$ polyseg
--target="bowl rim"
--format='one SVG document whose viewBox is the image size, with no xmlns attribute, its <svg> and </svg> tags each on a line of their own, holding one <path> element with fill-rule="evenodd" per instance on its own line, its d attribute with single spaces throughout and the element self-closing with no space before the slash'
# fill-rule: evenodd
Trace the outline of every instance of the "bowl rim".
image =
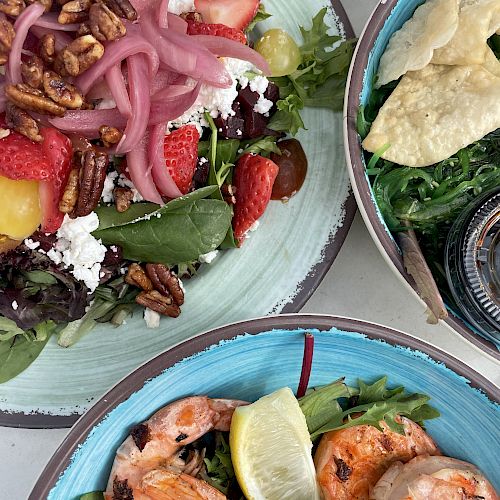
<svg viewBox="0 0 500 500">
<path fill-rule="evenodd" d="M 425 305 L 418 293 L 413 278 L 406 272 L 401 254 L 397 245 L 380 219 L 372 196 L 371 186 L 365 174 L 365 167 L 361 158 L 362 154 L 362 148 L 356 128 L 356 120 L 366 67 L 371 52 L 382 28 L 392 11 L 400 0 L 387 0 L 378 4 L 366 24 L 355 49 L 347 81 L 344 105 L 344 142 L 346 161 L 352 187 L 358 206 L 359 211 L 374 242 L 384 259 L 395 274 L 406 287 Z M 461 336 L 480 352 L 500 362 L 500 350 L 491 342 L 475 333 L 453 312 L 449 310 L 449 317 L 444 321 L 453 331 Z"/>
<path fill-rule="evenodd" d="M 77 422 L 54 453 L 39 477 L 30 494 L 28 500 L 36 500 L 46 498 L 59 479 L 60 475 L 66 470 L 75 451 L 85 440 L 94 427 L 100 423 L 110 411 L 144 386 L 145 382 L 159 375 L 165 370 L 180 361 L 204 350 L 224 340 L 231 340 L 243 332 L 254 335 L 275 329 L 294 330 L 299 329 L 315 329 L 326 331 L 336 328 L 344 331 L 361 332 L 371 339 L 382 340 L 393 346 L 403 346 L 426 354 L 433 360 L 443 364 L 455 373 L 464 377 L 472 388 L 480 389 L 491 401 L 500 403 L 500 390 L 493 383 L 461 361 L 436 347 L 417 338 L 386 326 L 346 317 L 328 315 L 306 314 L 287 314 L 265 317 L 233 323 L 207 332 L 182 342 L 153 358 L 124 378 L 96 402 Z"/>
<path fill-rule="evenodd" d="M 349 187 L 348 194 L 343 204 L 344 216 L 334 235 L 327 241 L 322 250 L 322 259 L 312 267 L 303 281 L 297 284 L 297 293 L 290 301 L 285 304 L 281 310 L 282 313 L 295 313 L 300 311 L 308 301 L 321 283 L 336 259 L 345 242 L 357 210 L 357 204 L 351 187 Z M 69 428 L 82 416 L 77 413 L 66 415 L 58 415 L 35 412 L 30 413 L 16 412 L 8 412 L 0 410 L 0 426 L 22 428 L 40 429 Z M 340 0 L 331 0 L 332 7 L 344 30 L 347 39 L 355 38 L 353 28 Z"/>
</svg>

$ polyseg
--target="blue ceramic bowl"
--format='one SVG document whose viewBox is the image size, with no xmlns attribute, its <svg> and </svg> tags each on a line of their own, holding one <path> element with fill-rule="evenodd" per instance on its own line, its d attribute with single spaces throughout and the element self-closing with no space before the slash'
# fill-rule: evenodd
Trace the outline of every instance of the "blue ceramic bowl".
<svg viewBox="0 0 500 500">
<path fill-rule="evenodd" d="M 132 426 L 144 420 L 167 403 L 189 395 L 204 394 L 214 397 L 234 398 L 252 401 L 283 386 L 296 389 L 300 375 L 305 330 L 315 334 L 315 347 L 311 385 L 321 385 L 345 375 L 348 383 L 355 383 L 358 378 L 371 381 L 387 374 L 391 385 L 403 385 L 409 390 L 430 395 L 432 404 L 442 413 L 441 418 L 428 422 L 428 430 L 445 454 L 476 463 L 500 491 L 498 424 L 500 420 L 500 391 L 480 375 L 447 354 L 414 338 L 387 328 L 354 320 L 325 316 L 303 315 L 284 315 L 235 324 L 204 334 L 163 353 L 127 377 L 99 401 L 75 426 L 51 460 L 32 491 L 30 500 L 77 500 L 82 493 L 105 488 L 115 452 Z"/>
<path fill-rule="evenodd" d="M 346 94 L 344 120 L 344 134 L 347 164 L 354 192 L 360 212 L 375 243 L 388 264 L 405 285 L 417 292 L 414 280 L 406 272 L 400 250 L 384 222 L 376 203 L 366 170 L 360 138 L 356 129 L 356 119 L 359 107 L 367 103 L 371 95 L 373 79 L 377 73 L 380 59 L 393 33 L 400 29 L 405 22 L 411 17 L 418 6 L 423 3 L 422 0 L 387 0 L 381 2 L 374 11 L 358 43 L 351 67 Z M 481 350 L 497 360 L 500 360 L 500 348 L 489 339 L 484 338 L 460 317 L 457 312 L 451 310 L 447 322 L 453 329 Z"/>
</svg>

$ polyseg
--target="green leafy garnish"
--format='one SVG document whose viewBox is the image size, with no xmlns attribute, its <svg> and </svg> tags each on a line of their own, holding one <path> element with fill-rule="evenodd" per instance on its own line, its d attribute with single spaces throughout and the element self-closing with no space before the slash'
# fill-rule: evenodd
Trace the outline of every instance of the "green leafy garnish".
<svg viewBox="0 0 500 500">
<path fill-rule="evenodd" d="M 231 484 L 235 479 L 235 475 L 231 459 L 230 449 L 228 444 L 221 433 L 216 433 L 216 447 L 214 456 L 210 459 L 206 458 L 204 459 L 207 475 L 204 479 L 224 494 L 227 494 Z"/>
<path fill-rule="evenodd" d="M 104 496 L 103 492 L 95 491 L 96 492 L 92 492 L 81 495 L 79 500 L 104 500 Z"/>
<path fill-rule="evenodd" d="M 278 110 L 273 117 L 269 126 L 272 130 L 289 132 L 295 135 L 299 129 L 306 128 L 300 116 L 300 112 L 305 106 L 329 108 L 335 111 L 342 111 L 344 92 L 349 67 L 353 52 L 354 40 L 342 41 L 342 37 L 327 34 L 330 28 L 324 21 L 327 10 L 326 6 L 313 18 L 312 27 L 308 30 L 301 26 L 303 43 L 300 49 L 302 61 L 297 70 L 293 73 L 284 77 L 273 78 L 272 81 L 278 85 L 280 90 L 280 99 L 277 104 Z"/>
<path fill-rule="evenodd" d="M 265 157 L 269 157 L 270 153 L 275 153 L 281 156 L 281 151 L 276 143 L 277 138 L 272 136 L 266 136 L 248 141 L 243 141 L 240 146 L 241 150 L 238 154 L 237 159 L 241 158 L 244 154 L 257 154 Z"/>
<path fill-rule="evenodd" d="M 258 23 L 263 21 L 267 19 L 272 16 L 271 14 L 267 12 L 263 3 L 260 3 L 259 6 L 258 10 L 254 18 L 245 30 L 246 33 L 250 33 L 255 27 Z"/>
<path fill-rule="evenodd" d="M 92 234 L 106 245 L 118 245 L 122 248 L 124 257 L 129 260 L 160 263 L 171 265 L 184 262 L 197 260 L 199 256 L 215 249 L 222 243 L 231 224 L 232 211 L 228 204 L 217 199 L 206 199 L 217 190 L 218 186 L 208 186 L 171 201 L 159 209 L 136 220 L 122 224 L 104 228 L 99 228 Z"/>
</svg>

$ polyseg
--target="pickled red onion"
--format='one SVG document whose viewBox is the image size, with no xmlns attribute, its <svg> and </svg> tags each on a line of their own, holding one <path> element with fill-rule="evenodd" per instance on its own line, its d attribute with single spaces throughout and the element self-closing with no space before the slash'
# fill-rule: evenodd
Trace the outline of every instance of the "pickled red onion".
<svg viewBox="0 0 500 500">
<path fill-rule="evenodd" d="M 121 114 L 128 118 L 132 115 L 132 109 L 123 74 L 121 68 L 121 64 L 116 64 L 109 69 L 105 74 L 105 78 L 112 95 L 117 107 Z"/>
<path fill-rule="evenodd" d="M 64 117 L 60 118 L 53 118 L 49 120 L 51 125 L 65 132 L 78 133 L 89 139 L 94 139 L 99 138 L 99 127 L 105 125 L 122 129 L 126 126 L 127 121 L 125 117 L 121 115 L 117 109 L 110 109 L 108 110 L 85 110 L 67 111 Z"/>
<path fill-rule="evenodd" d="M 58 21 L 58 14 L 54 12 L 50 12 L 41 16 L 34 24 L 36 26 L 47 28 L 53 31 L 66 31 L 71 32 L 76 31 L 80 28 L 80 24 L 60 24 Z"/>
<path fill-rule="evenodd" d="M 169 24 L 168 8 L 169 4 L 169 0 L 160 0 L 158 11 L 158 23 L 161 28 L 168 28 Z"/>
<path fill-rule="evenodd" d="M 172 29 L 180 33 L 186 34 L 187 33 L 188 23 L 183 19 L 180 16 L 170 13 L 168 15 L 168 23 L 169 29 Z"/>
<path fill-rule="evenodd" d="M 117 153 L 127 153 L 136 147 L 146 132 L 150 113 L 150 89 L 149 85 L 144 85 L 143 80 L 144 75 L 148 70 L 148 62 L 146 58 L 143 54 L 135 54 L 127 57 L 130 99 L 132 114 L 127 123 L 122 139 L 117 146 Z"/>
<path fill-rule="evenodd" d="M 138 191 L 145 200 L 162 205 L 164 204 L 160 194 L 157 189 L 153 180 L 151 171 L 149 167 L 148 156 L 148 151 L 149 135 L 146 132 L 134 149 L 127 153 L 127 165 L 131 180 Z"/>
<path fill-rule="evenodd" d="M 172 198 L 176 198 L 182 196 L 182 194 L 172 178 L 166 167 L 164 153 L 165 127 L 162 123 L 162 125 L 156 125 L 150 129 L 149 140 L 149 163 L 153 179 L 159 191 L 165 196 Z"/>
<path fill-rule="evenodd" d="M 66 47 L 66 46 L 72 42 L 72 38 L 67 34 L 61 31 L 54 31 L 48 28 L 35 25 L 33 25 L 29 31 L 34 34 L 37 38 L 41 38 L 47 34 L 53 34 L 55 38 L 55 46 L 56 52 L 60 51 Z"/>
<path fill-rule="evenodd" d="M 21 52 L 30 28 L 44 13 L 44 6 L 39 3 L 34 3 L 26 8 L 18 17 L 14 25 L 15 35 L 9 55 L 7 70 L 7 77 L 10 83 L 16 84 L 22 82 L 21 67 Z"/>
</svg>

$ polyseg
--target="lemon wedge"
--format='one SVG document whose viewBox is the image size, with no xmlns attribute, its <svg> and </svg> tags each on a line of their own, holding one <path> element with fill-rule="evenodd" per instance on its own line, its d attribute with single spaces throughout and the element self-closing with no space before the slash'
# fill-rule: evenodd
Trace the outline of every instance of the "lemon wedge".
<svg viewBox="0 0 500 500">
<path fill-rule="evenodd" d="M 246 498 L 250 500 L 282 500 L 286 499 L 303 500 L 319 499 L 315 468 L 311 453 L 312 445 L 305 418 L 293 393 L 289 388 L 284 388 L 262 398 L 250 405 L 236 408 L 232 420 L 230 434 L 230 444 L 232 461 L 238 482 Z"/>
</svg>

